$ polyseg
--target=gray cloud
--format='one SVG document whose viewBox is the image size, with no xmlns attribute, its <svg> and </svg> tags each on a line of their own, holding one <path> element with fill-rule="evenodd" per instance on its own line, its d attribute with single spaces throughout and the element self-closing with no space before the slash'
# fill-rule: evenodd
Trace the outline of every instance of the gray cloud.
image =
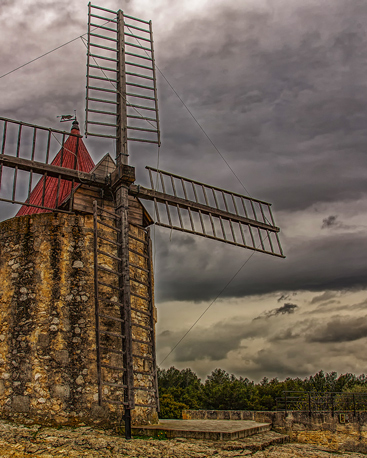
<svg viewBox="0 0 367 458">
<path fill-rule="evenodd" d="M 252 339 L 263 334 L 266 329 L 268 329 L 268 324 L 259 322 L 252 324 L 247 320 L 241 317 L 236 317 L 231 319 L 216 323 L 209 328 L 196 327 L 181 344 L 175 350 L 175 360 L 181 362 L 197 361 L 205 359 L 213 361 L 217 361 L 225 359 L 230 351 L 233 351 L 243 347 L 242 341 L 248 339 Z M 158 335 L 162 346 L 166 345 L 170 346 L 181 338 L 183 333 L 164 331 Z"/>
<path fill-rule="evenodd" d="M 241 297 L 256 294 L 262 294 L 278 291 L 291 291 L 307 290 L 317 292 L 342 290 L 343 291 L 363 289 L 367 286 L 365 271 L 367 266 L 364 253 L 367 248 L 367 240 L 363 234 L 353 233 L 331 235 L 327 238 L 311 240 L 306 244 L 300 241 L 294 246 L 288 248 L 285 243 L 287 259 L 283 260 L 259 255 L 254 256 L 244 267 L 221 296 Z M 233 249 L 217 242 L 195 239 L 195 248 L 188 250 L 180 247 L 180 235 L 174 234 L 172 243 L 167 241 L 167 231 L 157 232 L 157 270 L 161 273 L 157 279 L 159 300 L 207 300 L 215 297 L 250 255 L 242 250 Z M 200 272 L 200 276 L 196 276 L 197 268 Z"/>
<path fill-rule="evenodd" d="M 309 332 L 306 339 L 310 342 L 328 343 L 337 342 L 349 342 L 358 340 L 367 337 L 367 316 L 362 317 L 336 317 L 334 318 L 324 325 L 319 326 L 315 329 Z"/>
<path fill-rule="evenodd" d="M 269 317 L 288 314 L 293 314 L 298 308 L 299 307 L 295 304 L 290 303 L 286 303 L 281 307 L 273 309 L 266 313 L 266 316 Z"/>
<path fill-rule="evenodd" d="M 296 376 L 302 374 L 307 374 L 307 372 L 302 372 L 305 370 L 295 365 L 292 358 L 280 358 L 279 356 L 275 355 L 273 351 L 266 349 L 262 349 L 253 357 L 253 363 L 255 364 L 255 368 L 250 371 L 254 374 L 263 374 L 280 376 L 287 373 L 287 376 Z"/>
<path fill-rule="evenodd" d="M 288 324 L 280 329 L 275 329 L 273 333 L 268 340 L 272 342 L 299 339 L 305 342 L 312 343 L 339 343 L 356 341 L 367 336 L 367 316 L 344 316 L 340 315 L 329 318 L 326 316 L 317 320 L 312 317 L 304 320 L 293 321 L 291 325 Z M 350 308 L 344 306 L 344 310 L 350 311 Z M 324 313 L 330 313 L 329 309 Z"/>
<path fill-rule="evenodd" d="M 337 230 L 344 229 L 356 229 L 356 227 L 354 226 L 349 225 L 345 224 L 339 220 L 338 215 L 330 215 L 330 216 L 324 219 L 322 224 L 321 229 L 339 229 Z"/>
<path fill-rule="evenodd" d="M 291 297 L 296 295 L 297 293 L 288 294 L 290 293 L 286 294 L 281 294 L 279 298 L 278 297 L 277 302 L 281 302 L 285 300 L 290 300 Z"/>
<path fill-rule="evenodd" d="M 316 296 L 312 299 L 310 303 L 313 304 L 319 303 L 320 302 L 329 301 L 329 300 L 334 298 L 335 296 L 335 292 L 329 291 L 326 292 L 320 295 Z"/>
<path fill-rule="evenodd" d="M 255 320 L 263 318 L 268 318 L 281 315 L 292 314 L 298 309 L 298 305 L 290 303 L 286 303 L 282 306 L 265 312 L 263 314 L 258 317 L 255 318 Z"/>
<path fill-rule="evenodd" d="M 341 372 L 351 370 L 355 372 L 363 371 L 366 358 L 359 340 L 367 335 L 366 317 L 344 316 L 335 316 L 329 319 L 326 314 L 322 323 L 314 318 L 296 320 L 294 315 L 287 314 L 276 320 L 258 320 L 250 321 L 240 317 L 216 323 L 210 327 L 196 327 L 174 352 L 174 357 L 177 364 L 189 364 L 203 376 L 208 363 L 215 362 L 223 367 L 240 375 L 259 379 L 265 376 L 276 376 L 280 378 L 288 376 L 303 376 L 311 374 L 322 368 L 326 371 L 335 370 Z M 181 333 L 175 332 L 159 336 L 160 344 L 168 348 L 181 337 Z M 254 343 L 260 342 L 260 347 Z"/>
<path fill-rule="evenodd" d="M 206 117 L 205 127 L 213 127 L 214 138 L 228 153 L 245 178 L 250 189 L 254 189 L 264 198 L 271 196 L 279 208 L 305 208 L 315 202 L 330 202 L 343 198 L 356 199 L 366 192 L 365 184 L 355 176 L 345 173 L 341 180 L 334 180 L 340 169 L 357 172 L 356 164 L 366 160 L 361 156 L 366 137 L 361 120 L 366 120 L 366 111 L 360 97 L 360 85 L 356 80 L 365 63 L 359 59 L 366 40 L 364 31 L 358 24 L 367 13 L 362 7 L 346 8 L 345 2 L 335 2 L 329 10 L 324 4 L 311 8 L 295 8 L 291 21 L 283 22 L 281 17 L 274 21 L 271 12 L 249 14 L 246 8 L 235 8 L 231 5 L 214 19 L 224 27 L 215 28 L 217 46 L 213 50 L 210 46 L 213 31 L 207 25 L 208 19 L 190 20 L 190 37 L 187 39 L 187 22 L 174 31 L 186 53 L 177 53 L 174 59 L 172 50 L 167 71 L 176 76 L 175 84 L 187 94 L 187 101 L 196 113 Z M 260 190 L 254 177 L 262 176 Z M 205 90 L 196 82 L 204 77 Z M 186 65 L 185 58 L 190 51 L 190 65 Z M 225 112 L 229 112 L 225 123 L 221 122 Z M 203 152 L 207 155 L 205 145 L 200 143 Z M 208 68 L 216 68 L 216 72 L 207 72 Z M 232 32 L 223 25 L 230 23 Z M 357 22 L 349 20 L 358 14 Z M 171 135 L 180 135 L 174 129 Z M 345 49 L 351 50 L 348 58 Z M 196 147 L 190 155 L 196 155 Z M 327 33 L 319 32 L 326 27 Z"/>
<path fill-rule="evenodd" d="M 323 223 L 321 227 L 322 229 L 327 228 L 338 226 L 340 224 L 339 221 L 337 221 L 338 216 L 336 215 L 330 215 L 330 216 L 324 219 L 323 218 Z"/>
</svg>

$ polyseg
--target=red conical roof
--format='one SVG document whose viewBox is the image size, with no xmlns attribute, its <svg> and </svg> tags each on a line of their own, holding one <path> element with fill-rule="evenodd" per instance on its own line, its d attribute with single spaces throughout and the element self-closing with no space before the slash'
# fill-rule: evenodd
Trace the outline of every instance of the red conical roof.
<svg viewBox="0 0 367 458">
<path fill-rule="evenodd" d="M 68 197 L 72 189 L 72 182 L 64 179 L 60 179 L 59 195 L 57 200 L 58 178 L 54 177 L 46 177 L 42 177 L 34 188 L 26 202 L 30 204 L 51 208 L 56 208 L 56 202 L 59 205 Z M 93 169 L 95 165 L 83 142 L 81 137 L 69 136 L 51 164 L 71 169 L 79 170 L 85 172 L 89 172 Z M 51 211 L 49 210 L 23 205 L 18 212 L 16 216 L 20 216 Z M 80 135 L 79 126 L 78 122 L 74 120 L 71 132 L 73 134 Z M 42 206 L 43 189 L 45 189 L 44 194 L 44 202 Z M 78 186 L 78 183 L 74 183 L 74 188 Z M 77 142 L 78 144 L 78 152 L 77 149 Z"/>
</svg>

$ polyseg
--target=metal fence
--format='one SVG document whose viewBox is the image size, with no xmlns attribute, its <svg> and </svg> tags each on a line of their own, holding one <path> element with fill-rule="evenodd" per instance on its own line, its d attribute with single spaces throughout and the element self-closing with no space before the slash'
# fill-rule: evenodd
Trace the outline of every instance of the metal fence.
<svg viewBox="0 0 367 458">
<path fill-rule="evenodd" d="M 324 392 L 310 392 L 288 391 L 284 391 L 282 396 L 276 398 L 276 406 L 278 411 L 305 411 L 310 414 L 318 412 L 331 412 L 333 416 L 337 412 L 353 412 L 354 416 L 359 411 L 363 411 L 367 410 L 367 393 Z"/>
</svg>

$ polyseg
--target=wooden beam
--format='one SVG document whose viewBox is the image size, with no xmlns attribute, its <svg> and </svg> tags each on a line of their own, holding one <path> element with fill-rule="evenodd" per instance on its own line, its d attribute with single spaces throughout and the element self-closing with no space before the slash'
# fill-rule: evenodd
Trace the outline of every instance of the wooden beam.
<svg viewBox="0 0 367 458">
<path fill-rule="evenodd" d="M 2 154 L 0 154 L 0 163 L 5 167 L 15 168 L 26 171 L 41 174 L 47 173 L 47 176 L 55 177 L 68 180 L 95 186 L 101 188 L 105 188 L 107 184 L 106 183 L 105 178 L 100 177 L 93 174 L 67 168 L 21 158 Z"/>
<path fill-rule="evenodd" d="M 280 230 L 278 227 L 274 226 L 225 211 L 216 208 L 178 197 L 150 189 L 135 185 L 131 185 L 129 189 L 130 193 L 141 199 L 152 200 L 160 203 L 167 204 L 172 206 L 199 212 L 199 210 L 202 214 L 211 215 L 216 217 L 220 217 L 225 220 L 246 224 L 255 227 L 273 232 L 279 232 Z"/>
</svg>

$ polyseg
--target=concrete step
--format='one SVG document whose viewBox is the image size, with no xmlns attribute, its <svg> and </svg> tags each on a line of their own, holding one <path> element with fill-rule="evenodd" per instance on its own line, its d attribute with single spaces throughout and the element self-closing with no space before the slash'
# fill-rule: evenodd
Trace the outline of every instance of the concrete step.
<svg viewBox="0 0 367 458">
<path fill-rule="evenodd" d="M 222 450 L 231 451 L 241 451 L 241 456 L 246 455 L 243 451 L 248 451 L 252 453 L 257 451 L 264 450 L 271 445 L 287 443 L 290 442 L 290 437 L 287 435 L 281 434 L 274 431 L 269 431 L 261 433 L 242 439 L 227 443 L 221 447 Z"/>
<path fill-rule="evenodd" d="M 132 428 L 132 434 L 140 436 L 175 438 L 199 439 L 204 440 L 239 440 L 257 434 L 270 431 L 271 427 L 271 423 L 259 423 L 254 421 L 240 420 L 169 420 L 161 419 L 157 425 L 148 425 L 136 426 Z"/>
</svg>

